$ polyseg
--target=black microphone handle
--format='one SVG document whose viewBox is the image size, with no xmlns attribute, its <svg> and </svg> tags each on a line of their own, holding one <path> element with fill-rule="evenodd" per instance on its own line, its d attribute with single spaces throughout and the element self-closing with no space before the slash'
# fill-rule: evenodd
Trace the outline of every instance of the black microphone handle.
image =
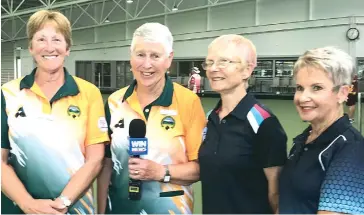
<svg viewBox="0 0 364 215">
<path fill-rule="evenodd" d="M 140 158 L 140 155 L 133 155 L 130 157 L 135 158 Z M 130 178 L 130 180 L 136 182 L 140 181 L 141 180 L 137 180 Z"/>
</svg>

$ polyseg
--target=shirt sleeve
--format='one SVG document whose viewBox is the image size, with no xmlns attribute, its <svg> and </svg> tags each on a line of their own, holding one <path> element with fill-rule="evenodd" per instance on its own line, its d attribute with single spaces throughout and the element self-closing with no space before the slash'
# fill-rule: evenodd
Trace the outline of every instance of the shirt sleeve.
<svg viewBox="0 0 364 215">
<path fill-rule="evenodd" d="M 1 148 L 6 149 L 10 149 L 9 133 L 8 118 L 6 111 L 6 102 L 3 93 L 2 89 L 1 91 Z"/>
<path fill-rule="evenodd" d="M 319 211 L 328 211 L 340 213 L 357 214 L 364 214 L 364 162 L 364 142 L 362 139 L 355 142 L 346 142 L 344 147 L 332 160 L 327 170 L 325 178 L 321 187 L 321 193 L 319 203 Z"/>
<path fill-rule="evenodd" d="M 258 130 L 257 137 L 257 143 L 254 149 L 256 153 L 258 161 L 264 169 L 265 168 L 277 166 L 282 166 L 285 164 L 287 157 L 287 137 L 285 132 L 277 118 L 273 116 L 264 120 Z"/>
<path fill-rule="evenodd" d="M 109 105 L 108 101 L 106 101 L 105 106 L 105 116 L 108 128 L 108 133 L 110 141 L 111 139 L 112 130 L 110 128 L 111 119 L 111 115 L 109 107 Z M 111 141 L 109 145 L 108 143 L 105 147 L 105 157 L 110 158 L 111 158 Z"/>
<path fill-rule="evenodd" d="M 109 141 L 108 134 L 107 135 L 108 128 L 105 116 L 103 101 L 101 94 L 98 88 L 94 87 L 91 90 L 90 94 L 91 96 L 89 97 L 90 101 L 88 112 L 87 124 L 86 137 L 85 145 L 87 146 L 89 145 L 96 144 L 104 142 Z"/>
<path fill-rule="evenodd" d="M 195 160 L 198 158 L 198 151 L 202 142 L 202 140 L 203 130 L 206 124 L 206 120 L 204 111 L 200 100 L 198 96 L 193 102 L 191 109 L 186 111 L 189 115 L 189 122 L 185 129 L 186 133 L 185 135 L 186 143 L 187 156 L 190 161 Z"/>
</svg>

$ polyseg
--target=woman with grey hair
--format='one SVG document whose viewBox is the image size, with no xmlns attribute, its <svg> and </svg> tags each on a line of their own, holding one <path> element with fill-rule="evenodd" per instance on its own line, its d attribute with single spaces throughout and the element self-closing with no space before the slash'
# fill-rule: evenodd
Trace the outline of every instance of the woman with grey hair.
<svg viewBox="0 0 364 215">
<path fill-rule="evenodd" d="M 294 99 L 294 103 L 302 120 L 311 123 L 303 132 L 294 139 L 294 144 L 289 154 L 289 159 L 283 169 L 280 178 L 280 189 L 279 212 L 292 214 L 297 213 L 301 214 L 328 213 L 364 214 L 364 179 L 363 175 L 364 169 L 364 140 L 361 134 L 351 124 L 347 115 L 343 111 L 343 104 L 347 98 L 354 70 L 354 61 L 348 54 L 336 48 L 330 47 L 308 50 L 297 61 L 294 68 L 294 76 L 297 85 Z"/>
<path fill-rule="evenodd" d="M 199 165 L 197 161 L 198 150 L 202 141 L 202 135 L 205 122 L 205 115 L 199 97 L 186 88 L 171 81 L 166 73 L 171 64 L 173 57 L 173 36 L 167 27 L 158 23 L 146 23 L 135 30 L 131 46 L 131 55 L 130 59 L 131 69 L 135 79 L 131 85 L 121 89 L 110 95 L 105 106 L 106 118 L 108 123 L 111 142 L 110 146 L 106 152 L 104 167 L 98 181 L 98 213 L 129 214 L 191 214 L 193 210 L 193 194 L 191 184 L 199 179 Z M 148 137 L 148 153 L 137 158 L 129 155 L 128 150 L 129 143 L 128 136 L 136 137 L 130 133 L 140 133 L 137 137 Z M 133 122 L 141 122 L 136 129 Z M 143 130 L 143 124 L 147 126 Z"/>
</svg>

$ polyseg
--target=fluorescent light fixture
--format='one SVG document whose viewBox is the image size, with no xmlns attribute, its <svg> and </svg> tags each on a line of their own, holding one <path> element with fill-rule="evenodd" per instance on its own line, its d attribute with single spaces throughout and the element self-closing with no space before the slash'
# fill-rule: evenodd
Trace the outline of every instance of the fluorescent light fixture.
<svg viewBox="0 0 364 215">
<path fill-rule="evenodd" d="M 133 0 L 127 0 L 126 3 L 130 3 L 129 4 L 133 3 Z"/>
</svg>

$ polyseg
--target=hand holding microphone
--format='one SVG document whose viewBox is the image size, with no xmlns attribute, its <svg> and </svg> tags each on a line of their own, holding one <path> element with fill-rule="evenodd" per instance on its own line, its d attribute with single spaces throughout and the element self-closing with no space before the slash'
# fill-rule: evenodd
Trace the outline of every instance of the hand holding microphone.
<svg viewBox="0 0 364 215">
<path fill-rule="evenodd" d="M 129 129 L 129 156 L 130 154 L 128 169 L 129 167 L 129 178 L 130 176 L 129 185 L 129 200 L 140 200 L 141 196 L 142 180 L 160 180 L 164 175 L 164 167 L 157 163 L 150 160 L 140 159 L 140 155 L 148 155 L 148 140 L 149 139 L 145 138 L 146 132 L 146 125 L 144 121 L 140 119 L 134 119 L 130 122 Z"/>
<path fill-rule="evenodd" d="M 159 181 L 164 177 L 165 171 L 164 167 L 160 164 L 154 162 L 150 160 L 148 160 L 137 158 L 130 158 L 129 161 L 129 177 L 133 179 L 140 180 L 150 180 Z"/>
</svg>

